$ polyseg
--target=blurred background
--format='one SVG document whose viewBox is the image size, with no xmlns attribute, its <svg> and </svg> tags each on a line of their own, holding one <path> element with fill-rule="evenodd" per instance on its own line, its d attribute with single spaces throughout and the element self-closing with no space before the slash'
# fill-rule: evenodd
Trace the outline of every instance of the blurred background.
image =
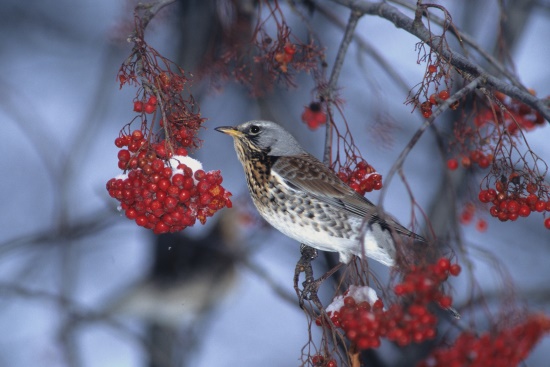
<svg viewBox="0 0 550 367">
<path fill-rule="evenodd" d="M 301 111 L 312 101 L 314 84 L 308 75 L 299 75 L 296 88 L 275 90 L 259 99 L 251 98 L 247 88 L 230 82 L 215 90 L 197 80 L 192 91 L 207 121 L 200 137 L 204 145 L 193 154 L 207 170 L 221 169 L 225 187 L 234 194 L 234 207 L 181 234 L 156 236 L 123 217 L 117 210 L 117 202 L 109 197 L 104 184 L 119 173 L 114 141 L 122 127 L 133 118 L 132 101 L 136 90 L 129 86 L 120 90 L 115 75 L 132 47 L 125 41 L 133 26 L 133 3 L 122 1 L 27 1 L 3 0 L 1 8 L 0 117 L 2 129 L 0 195 L 3 209 L 0 224 L 0 351 L 0 366 L 297 366 L 309 337 L 307 320 L 297 304 L 292 285 L 295 264 L 300 255 L 298 244 L 271 230 L 256 217 L 248 197 L 244 176 L 230 140 L 212 129 L 219 125 L 233 125 L 255 118 L 273 119 L 285 125 L 311 153 L 321 157 L 325 130 L 310 131 L 300 120 Z M 339 82 L 346 118 L 364 157 L 384 176 L 423 119 L 404 104 L 408 90 L 422 79 L 425 66 L 417 64 L 416 39 L 377 17 L 364 17 L 357 32 L 387 64 L 352 44 Z M 543 226 L 541 217 L 534 215 L 521 221 L 502 223 L 489 219 L 488 231 L 480 234 L 472 225 L 463 227 L 464 241 L 472 247 L 473 276 L 487 293 L 488 304 L 512 293 L 535 309 L 549 312 L 548 266 L 550 234 Z M 228 13 L 223 1 L 181 1 L 159 13 L 147 30 L 146 39 L 150 45 L 191 72 L 198 69 L 205 51 L 223 30 L 223 19 Z M 549 2 L 522 0 L 501 3 L 511 8 L 507 37 L 519 80 L 542 96 L 550 95 Z M 404 169 L 418 205 L 428 211 L 438 202 L 445 166 L 432 136 L 426 134 L 407 160 Z M 491 53 L 495 48 L 499 19 L 496 1 L 438 1 L 450 10 L 455 22 Z M 342 36 L 342 29 L 318 11 L 311 12 L 311 25 L 326 48 L 329 69 Z M 395 181 L 384 206 L 405 224 L 410 222 L 409 198 L 405 186 Z M 548 162 L 550 134 L 547 126 L 527 134 L 531 149 Z M 548 359 L 549 340 L 544 340 L 528 359 L 527 365 L 542 366 Z M 392 354 L 391 346 L 385 345 L 380 352 L 380 365 L 407 365 Z M 471 281 L 458 279 L 454 287 L 458 304 L 468 299 Z M 319 2 L 345 24 L 349 12 L 327 0 Z M 300 33 L 305 31 L 301 19 L 290 14 L 286 21 Z M 372 268 L 384 280 L 388 271 L 373 263 Z M 399 73 L 402 83 L 388 76 L 388 66 Z M 334 293 L 330 283 L 322 296 L 326 299 Z M 475 193 L 476 187 L 464 187 L 462 193 Z M 386 115 L 398 124 L 384 123 Z M 246 10 L 247 2 L 238 3 Z"/>
</svg>

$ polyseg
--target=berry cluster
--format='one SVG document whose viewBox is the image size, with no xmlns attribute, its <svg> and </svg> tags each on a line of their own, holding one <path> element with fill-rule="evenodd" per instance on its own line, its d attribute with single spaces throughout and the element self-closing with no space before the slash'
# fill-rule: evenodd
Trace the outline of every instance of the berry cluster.
<svg viewBox="0 0 550 367">
<path fill-rule="evenodd" d="M 338 365 L 335 359 L 329 359 L 320 354 L 316 354 L 311 357 L 311 363 L 313 367 L 337 367 Z"/>
<path fill-rule="evenodd" d="M 464 206 L 459 218 L 461 225 L 467 225 L 471 223 L 475 216 L 476 208 L 473 202 L 467 202 Z M 480 232 L 484 232 L 487 230 L 488 224 L 486 220 L 482 218 L 478 218 L 476 222 L 476 229 Z"/>
<path fill-rule="evenodd" d="M 474 164 L 478 164 L 479 168 L 484 169 L 488 168 L 493 160 L 493 154 L 486 154 L 481 151 L 476 149 L 476 150 L 471 151 L 469 155 L 464 155 L 460 160 L 460 164 L 465 168 L 469 168 Z M 456 170 L 459 165 L 458 159 L 452 158 L 447 161 L 447 166 L 449 170 Z"/>
<path fill-rule="evenodd" d="M 279 64 L 280 69 L 283 73 L 287 73 L 288 71 L 288 65 L 293 59 L 294 55 L 296 52 L 296 47 L 294 44 L 288 43 L 283 46 L 283 50 L 275 53 L 274 58 Z"/>
<path fill-rule="evenodd" d="M 461 273 L 461 268 L 459 264 L 452 264 L 448 258 L 442 257 L 436 263 L 425 266 L 418 266 L 412 265 L 404 276 L 403 282 L 396 285 L 394 291 L 397 296 L 402 296 L 409 295 L 414 297 L 414 303 L 427 304 L 433 301 L 437 302 L 442 308 L 450 308 L 452 301 L 450 296 L 444 295 L 441 291 L 441 285 L 448 279 L 449 275 L 453 276 L 457 276 Z"/>
<path fill-rule="evenodd" d="M 493 217 L 497 218 L 501 221 L 514 221 L 521 217 L 527 217 L 534 212 L 550 212 L 550 200 L 544 200 L 536 194 L 538 189 L 535 184 L 527 184 L 526 187 L 527 194 L 523 194 L 519 188 L 515 188 L 510 191 L 508 185 L 510 181 L 504 183 L 501 181 L 497 181 L 495 186 L 496 190 L 491 188 L 479 191 L 478 199 L 483 203 L 489 203 L 493 204 L 490 208 L 489 212 Z M 550 217 L 545 219 L 544 224 L 546 228 L 550 229 Z"/>
<path fill-rule="evenodd" d="M 451 347 L 436 350 L 425 360 L 419 363 L 416 367 L 433 367 L 452 366 L 469 367 L 504 366 L 509 367 L 518 366 L 527 356 L 544 334 L 550 332 L 550 319 L 543 315 L 531 315 L 522 323 L 514 327 L 501 330 L 496 333 L 485 333 L 481 336 L 477 336 L 469 332 L 464 332 L 459 336 Z"/>
<path fill-rule="evenodd" d="M 302 121 L 307 124 L 310 129 L 315 130 L 320 126 L 326 123 L 327 119 L 325 112 L 323 112 L 320 102 L 312 102 L 310 105 L 305 107 L 304 111 L 301 116 Z"/>
<path fill-rule="evenodd" d="M 420 110 L 423 116 L 427 118 L 431 117 L 433 112 L 432 110 L 433 106 L 437 106 L 440 102 L 449 99 L 450 95 L 449 90 L 441 90 L 438 94 L 434 93 L 430 95 L 429 99 L 425 101 L 420 104 Z M 454 103 L 449 107 L 454 110 L 458 107 L 458 103 Z M 432 66 L 434 65 L 429 65 Z"/>
<path fill-rule="evenodd" d="M 324 51 L 312 36 L 307 43 L 302 42 L 299 37 L 293 34 L 285 21 L 283 13 L 278 9 L 279 5 L 276 1 L 261 3 L 270 9 L 257 19 L 252 40 L 242 38 L 236 35 L 242 33 L 242 25 L 239 21 L 228 25 L 228 33 L 234 32 L 234 36 L 222 39 L 223 44 L 219 46 L 220 53 L 216 55 L 210 55 L 210 62 L 204 65 L 204 72 L 216 79 L 232 77 L 246 86 L 254 96 L 260 96 L 273 89 L 275 85 L 281 83 L 287 86 L 295 86 L 294 75 L 299 72 L 305 72 L 310 73 L 318 69 L 323 59 Z M 275 29 L 277 34 L 272 34 Z"/>
<path fill-rule="evenodd" d="M 496 103 L 491 103 L 491 105 L 486 107 L 477 114 L 474 120 L 475 126 L 480 127 L 489 122 L 504 126 L 510 134 L 516 134 L 519 128 L 528 132 L 538 126 L 544 125 L 544 118 L 540 113 L 522 102 L 514 100 L 500 92 L 495 92 L 494 96 L 500 102 Z M 534 95 L 535 91 L 530 91 Z"/>
<path fill-rule="evenodd" d="M 341 167 L 338 173 L 338 177 L 345 183 L 361 195 L 374 190 L 380 190 L 382 187 L 382 176 L 374 170 L 375 169 L 363 160 L 358 162 L 354 170 L 347 167 Z"/>
<path fill-rule="evenodd" d="M 135 101 L 134 104 L 134 111 L 139 113 L 143 112 L 149 114 L 151 114 L 156 111 L 157 105 L 157 97 L 153 95 L 151 95 L 146 103 L 144 103 L 141 101 Z"/>
<path fill-rule="evenodd" d="M 194 224 L 197 218 L 202 224 L 217 211 L 225 207 L 231 207 L 230 193 L 221 186 L 222 178 L 219 171 L 204 172 L 200 166 L 200 162 L 185 156 L 175 156 L 169 160 L 162 160 L 153 153 L 148 154 L 143 151 L 136 155 L 139 161 L 139 167 L 129 169 L 128 174 L 109 180 L 106 186 L 110 196 L 120 201 L 120 207 L 129 219 L 134 220 L 138 225 L 153 230 L 156 234 L 179 231 Z M 119 155 L 120 162 L 128 162 L 129 150 L 120 150 Z"/>
<path fill-rule="evenodd" d="M 441 285 L 450 275 L 457 276 L 461 270 L 459 264 L 452 264 L 448 258 L 441 258 L 436 264 L 423 267 L 413 266 L 405 276 L 403 282 L 395 286 L 394 293 L 399 297 L 407 298 L 407 302 L 396 303 L 385 309 L 382 300 L 376 298 L 375 292 L 367 287 L 358 287 L 352 286 L 344 296 L 337 297 L 326 310 L 333 324 L 343 330 L 350 341 L 359 349 L 378 348 L 381 343 L 381 338 L 385 338 L 396 343 L 400 346 L 405 346 L 411 343 L 420 343 L 435 337 L 437 320 L 436 316 L 428 309 L 428 305 L 435 301 L 443 308 L 451 308 L 452 298 L 441 293 Z M 322 318 L 317 318 L 316 325 L 322 325 Z"/>
</svg>

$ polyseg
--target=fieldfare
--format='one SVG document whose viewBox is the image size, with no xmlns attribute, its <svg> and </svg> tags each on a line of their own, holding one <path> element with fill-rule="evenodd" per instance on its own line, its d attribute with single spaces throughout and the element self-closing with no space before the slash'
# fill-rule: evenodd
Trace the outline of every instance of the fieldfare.
<svg viewBox="0 0 550 367">
<path fill-rule="evenodd" d="M 416 240 L 425 241 L 422 237 L 410 231 L 401 225 L 392 217 L 382 212 L 370 201 L 357 193 L 347 185 L 332 171 L 316 158 L 305 151 L 291 134 L 274 122 L 253 120 L 234 127 L 223 126 L 215 129 L 233 137 L 235 148 L 246 175 L 247 183 L 253 202 L 263 218 L 282 233 L 304 244 L 320 250 L 338 252 L 340 262 L 349 263 L 353 255 L 360 257 L 367 256 L 387 266 L 394 266 L 396 259 L 395 235 L 401 235 L 411 237 Z"/>
</svg>

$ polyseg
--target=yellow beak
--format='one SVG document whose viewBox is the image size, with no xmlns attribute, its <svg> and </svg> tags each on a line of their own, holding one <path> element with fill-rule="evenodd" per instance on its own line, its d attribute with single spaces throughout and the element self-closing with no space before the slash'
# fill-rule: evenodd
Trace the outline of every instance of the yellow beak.
<svg viewBox="0 0 550 367">
<path fill-rule="evenodd" d="M 241 137 L 245 135 L 240 131 L 235 128 L 236 127 L 226 126 L 222 126 L 215 128 L 215 130 L 229 135 L 233 137 Z"/>
</svg>

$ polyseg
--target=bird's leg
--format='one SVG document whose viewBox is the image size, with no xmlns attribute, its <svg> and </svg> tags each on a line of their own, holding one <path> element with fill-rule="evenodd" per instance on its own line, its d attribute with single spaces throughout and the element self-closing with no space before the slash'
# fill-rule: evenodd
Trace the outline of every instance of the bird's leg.
<svg viewBox="0 0 550 367">
<path fill-rule="evenodd" d="M 318 307 L 322 306 L 317 296 L 316 289 L 312 294 L 311 289 L 308 285 L 315 283 L 311 262 L 318 256 L 317 250 L 302 243 L 300 249 L 301 257 L 296 265 L 294 277 L 294 288 L 299 300 L 300 307 L 303 308 L 304 304 L 304 300 L 312 300 Z M 301 272 L 305 273 L 305 281 L 303 282 L 304 290 L 300 290 L 298 283 Z"/>
<path fill-rule="evenodd" d="M 306 280 L 302 283 L 303 287 L 303 291 L 302 294 L 304 298 L 313 301 L 315 305 L 321 309 L 322 306 L 317 295 L 320 285 L 337 271 L 345 264 L 339 263 L 319 278 L 315 280 L 312 272 L 309 278 L 306 271 Z"/>
<path fill-rule="evenodd" d="M 315 280 L 311 263 L 317 256 L 317 250 L 301 243 L 301 248 L 300 250 L 302 255 L 295 268 L 294 283 L 294 287 L 299 299 L 300 308 L 303 308 L 304 300 L 310 300 L 321 310 L 323 307 L 317 295 L 320 285 L 328 278 L 340 269 L 344 264 L 340 263 L 335 266 L 318 279 Z M 304 290 L 300 290 L 298 283 L 300 274 L 302 271 L 305 275 L 305 280 L 302 284 Z"/>
</svg>

